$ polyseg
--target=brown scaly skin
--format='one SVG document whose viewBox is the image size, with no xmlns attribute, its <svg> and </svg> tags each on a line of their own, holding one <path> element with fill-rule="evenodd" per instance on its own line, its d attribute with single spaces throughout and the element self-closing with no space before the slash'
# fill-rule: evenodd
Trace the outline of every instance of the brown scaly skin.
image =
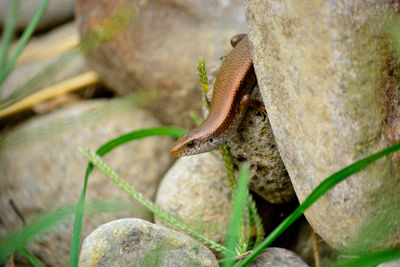
<svg viewBox="0 0 400 267">
<path fill-rule="evenodd" d="M 231 43 L 236 46 L 233 49 L 225 58 L 216 76 L 209 114 L 202 124 L 182 136 L 171 148 L 170 153 L 174 156 L 184 156 L 197 154 L 213 150 L 223 143 L 236 132 L 236 130 L 244 116 L 248 106 L 252 101 L 250 98 L 251 91 L 257 81 L 254 69 L 249 41 L 247 35 L 243 34 L 233 37 Z"/>
</svg>

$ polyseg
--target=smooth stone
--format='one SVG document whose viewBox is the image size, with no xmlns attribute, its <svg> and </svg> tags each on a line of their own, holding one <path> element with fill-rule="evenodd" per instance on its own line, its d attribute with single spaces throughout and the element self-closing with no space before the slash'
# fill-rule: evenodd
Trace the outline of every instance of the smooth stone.
<svg viewBox="0 0 400 267">
<path fill-rule="evenodd" d="M 265 267 L 269 266 L 280 267 L 309 267 L 301 258 L 293 252 L 289 250 L 282 248 L 274 247 L 270 247 L 265 249 L 263 253 L 255 260 L 248 266 L 255 267 Z"/>
<path fill-rule="evenodd" d="M 22 65 L 45 58 L 53 56 L 61 53 L 78 45 L 80 41 L 80 39 L 76 21 L 72 21 L 59 26 L 43 34 L 37 35 L 33 35 L 29 40 L 29 41 L 18 58 L 16 62 L 16 66 Z M 14 43 L 11 49 L 15 49 L 15 43 Z"/>
<path fill-rule="evenodd" d="M 126 218 L 107 223 L 99 227 L 86 237 L 83 243 L 80 256 L 79 266 L 84 267 L 95 266 L 99 267 L 114 266 L 116 267 L 121 266 L 180 266 L 219 266 L 217 260 L 214 255 L 208 248 L 184 234 L 178 232 L 143 220 Z"/>
<path fill-rule="evenodd" d="M 356 1 L 302 1 L 288 0 L 278 1 L 245 1 L 246 15 L 249 25 L 249 35 L 252 45 L 254 64 L 263 99 L 266 104 L 271 125 L 281 156 L 290 176 L 300 203 L 327 177 L 352 163 L 399 141 L 400 137 L 399 94 L 399 76 L 392 50 L 388 45 L 387 36 L 388 22 L 397 6 L 390 11 L 390 1 L 371 1 L 367 3 Z M 400 153 L 380 159 L 364 170 L 339 183 L 306 211 L 305 215 L 315 231 L 333 248 L 350 254 L 361 253 L 390 247 L 398 241 L 400 224 Z"/>
<path fill-rule="evenodd" d="M 33 38 L 22 54 L 21 59 L 5 81 L 1 94 L 3 98 L 9 97 L 17 90 L 28 83 L 28 92 L 36 91 L 46 87 L 81 74 L 89 70 L 83 55 L 79 53 L 71 54 L 65 54 L 60 52 L 64 52 L 68 48 L 63 48 L 63 43 L 75 43 L 79 38 L 75 22 L 62 26 L 42 36 Z M 52 54 L 48 51 L 54 51 L 57 47 L 61 50 Z"/>
<path fill-rule="evenodd" d="M 134 6 L 133 18 L 126 30 L 122 30 L 111 39 L 99 45 L 87 53 L 87 60 L 91 67 L 98 72 L 105 83 L 118 94 L 126 94 L 139 90 L 158 89 L 159 97 L 150 107 L 153 113 L 165 124 L 172 124 L 191 128 L 194 124 L 189 115 L 192 111 L 200 112 L 201 102 L 201 90 L 197 68 L 199 58 L 204 58 L 208 67 L 231 50 L 230 39 L 235 34 L 248 31 L 244 15 L 243 5 L 241 1 L 192 1 L 188 0 L 178 1 L 143 1 L 121 0 L 116 1 L 80 0 L 77 3 L 77 19 L 79 23 L 82 40 L 92 30 L 97 28 L 124 8 Z"/>
<path fill-rule="evenodd" d="M 95 150 L 108 141 L 130 131 L 159 125 L 156 119 L 147 112 L 140 110 L 134 110 L 130 107 L 118 112 L 111 110 L 109 106 L 114 103 L 121 107 L 120 102 L 102 101 L 97 100 L 78 103 L 42 116 L 38 116 L 26 122 L 17 129 L 11 130 L 7 136 L 0 141 L 0 218 L 0 229 L 8 233 L 23 225 L 8 201 L 12 200 L 27 222 L 46 212 L 61 206 L 69 206 L 77 203 L 82 190 L 85 172 L 88 162 L 78 151 L 78 147 L 88 147 Z M 172 158 L 168 153 L 172 140 L 167 137 L 151 137 L 125 144 L 117 148 L 104 157 L 105 161 L 131 185 L 149 199 L 153 200 L 160 179 L 172 162 Z M 112 199 L 130 202 L 129 208 L 123 212 L 105 214 L 85 215 L 83 226 L 83 236 L 87 234 L 100 224 L 120 217 L 136 217 L 151 220 L 153 215 L 140 204 L 132 199 L 123 191 L 95 168 L 90 176 L 86 196 L 87 201 Z M 33 243 L 29 246 L 30 251 L 43 260 L 47 266 L 68 266 L 70 246 L 73 224 L 73 219 L 55 229 L 52 233 L 41 238 L 39 242 Z"/>
<path fill-rule="evenodd" d="M 48 5 L 45 11 L 36 28 L 36 30 L 45 30 L 55 26 L 59 24 L 73 19 L 74 11 L 74 0 L 51 0 Z M 19 6 L 19 10 L 16 23 L 16 27 L 20 30 L 26 28 L 34 16 L 35 13 L 38 9 L 42 0 L 30 0 L 28 1 L 21 1 Z M 4 27 L 9 11 L 9 5 L 12 1 L 4 0 L 0 0 L 0 25 Z"/>
<path fill-rule="evenodd" d="M 156 204 L 162 208 L 180 217 L 182 221 L 211 239 L 222 244 L 224 243 L 226 231 L 229 222 L 231 206 L 231 189 L 229 185 L 225 167 L 222 160 L 215 155 L 208 153 L 204 153 L 198 155 L 179 158 L 171 168 L 167 172 L 160 183 L 156 197 Z M 171 226 L 157 217 L 155 217 L 155 223 L 171 227 Z"/>
</svg>

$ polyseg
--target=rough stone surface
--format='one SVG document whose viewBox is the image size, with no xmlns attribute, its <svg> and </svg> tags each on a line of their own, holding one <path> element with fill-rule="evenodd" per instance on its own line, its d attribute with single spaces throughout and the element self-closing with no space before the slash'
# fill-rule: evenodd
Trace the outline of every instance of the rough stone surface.
<svg viewBox="0 0 400 267">
<path fill-rule="evenodd" d="M 227 180 L 226 170 L 221 159 L 210 153 L 205 153 L 197 155 L 179 158 L 166 174 L 159 186 L 156 198 L 156 203 L 162 208 L 180 217 L 187 224 L 217 242 L 224 243 L 225 232 L 228 226 L 231 207 L 231 190 Z M 155 216 L 155 222 L 166 226 L 167 224 Z"/>
<path fill-rule="evenodd" d="M 287 0 L 282 2 L 258 1 L 246 1 L 246 15 L 249 25 L 256 72 L 263 99 L 266 104 L 271 125 L 281 155 L 291 179 L 298 198 L 302 202 L 318 184 L 331 174 L 366 156 L 400 140 L 399 132 L 398 82 L 399 78 L 388 42 L 386 31 L 390 16 L 385 8 L 389 8 L 390 3 L 397 6 L 396 1 L 306 1 Z M 337 185 L 307 210 L 305 215 L 312 226 L 321 237 L 334 248 L 352 253 L 375 250 L 390 246 L 396 241 L 400 227 L 400 157 L 398 153 L 382 159 Z"/>
<path fill-rule="evenodd" d="M 57 49 L 65 50 L 62 43 L 77 43 L 78 35 L 75 23 L 71 23 L 52 31 L 42 36 L 34 38 L 21 55 L 21 59 L 5 81 L 2 92 L 3 98 L 9 97 L 18 88 L 29 82 L 28 91 L 38 90 L 61 81 L 72 77 L 89 70 L 85 60 L 81 54 L 76 53 L 70 56 L 65 54 L 57 54 Z"/>
<path fill-rule="evenodd" d="M 109 140 L 136 129 L 158 125 L 157 121 L 147 112 L 131 109 L 114 113 L 110 109 L 110 103 L 103 105 L 106 101 L 93 101 L 72 105 L 44 116 L 39 116 L 23 124 L 19 129 L 15 129 L 0 142 L 0 230 L 9 233 L 23 224 L 9 203 L 11 199 L 27 222 L 41 214 L 61 206 L 76 204 L 81 193 L 87 161 L 78 151 L 78 147 L 88 147 L 94 150 Z M 105 160 L 131 185 L 150 199 L 154 199 L 159 180 L 171 163 L 172 159 L 168 152 L 172 141 L 166 137 L 153 137 L 125 144 L 106 155 Z M 47 235 L 29 248 L 50 266 L 68 266 L 73 222 L 69 222 L 56 229 L 55 233 Z M 89 179 L 87 195 L 87 200 L 102 199 L 116 199 L 127 200 L 131 198 L 95 168 Z M 151 220 L 153 215 L 136 201 L 132 201 L 128 210 L 119 213 L 90 215 L 85 216 L 83 234 L 87 234 L 100 224 L 121 217 L 138 217 Z"/>
<path fill-rule="evenodd" d="M 250 163 L 251 179 L 249 185 L 250 189 L 271 203 L 280 204 L 290 202 L 296 197 L 288 174 L 279 153 L 268 118 L 262 115 L 255 109 L 250 107 L 238 129 L 237 134 L 231 139 L 226 141 L 237 169 L 241 162 L 246 161 Z"/>
<path fill-rule="evenodd" d="M 170 229 L 138 219 L 121 219 L 116 221 L 110 222 L 99 227 L 88 236 L 83 243 L 80 258 L 79 266 L 83 267 L 96 266 L 100 267 L 113 266 L 169 266 L 173 267 L 178 266 L 219 266 L 215 257 L 209 249 L 198 242 L 185 235 Z"/>
<path fill-rule="evenodd" d="M 81 35 L 86 36 L 90 31 L 117 14 L 123 8 L 134 5 L 135 13 L 132 23 L 112 39 L 88 52 L 87 57 L 90 66 L 98 72 L 106 84 L 120 94 L 125 94 L 136 90 L 159 89 L 159 99 L 152 104 L 152 112 L 164 123 L 190 127 L 194 125 L 189 116 L 190 111 L 200 111 L 201 103 L 201 91 L 198 79 L 197 65 L 199 58 L 204 58 L 209 66 L 230 51 L 229 39 L 235 34 L 247 31 L 247 26 L 244 16 L 244 9 L 242 1 L 237 0 L 225 1 L 190 1 L 186 0 L 178 1 L 167 1 L 163 0 L 149 1 L 119 0 L 115 1 L 101 0 L 79 0 L 77 4 L 77 18 L 79 22 Z"/>
<path fill-rule="evenodd" d="M 297 255 L 291 251 L 283 248 L 273 247 L 265 249 L 263 253 L 253 262 L 248 266 L 255 267 L 265 267 L 269 266 L 284 267 L 294 267 L 292 266 L 301 267 L 308 267 L 308 265 Z"/>
<path fill-rule="evenodd" d="M 74 0 L 51 0 L 48 5 L 46 10 L 43 15 L 36 28 L 38 30 L 43 30 L 48 29 L 56 25 L 71 19 L 73 18 L 74 8 Z M 21 30 L 25 28 L 33 18 L 36 11 L 39 7 L 42 0 L 31 0 L 27 1 L 21 1 L 19 8 L 18 18 L 16 23 L 16 27 Z M 4 0 L 0 0 L 0 25 L 4 27 L 9 11 L 9 5 L 12 1 Z"/>
<path fill-rule="evenodd" d="M 295 194 L 289 177 L 279 153 L 268 118 L 259 113 L 255 108 L 250 106 L 237 131 L 237 134 L 226 142 L 232 157 L 234 165 L 237 171 L 242 162 L 246 161 L 250 163 L 251 179 L 250 178 L 249 188 L 270 203 L 280 204 L 289 202 L 295 198 Z M 208 92 L 208 98 L 211 99 L 213 90 L 213 86 L 219 65 L 211 72 L 210 83 L 210 89 Z M 262 101 L 258 85 L 253 89 L 252 98 Z M 206 116 L 207 110 L 204 106 L 203 112 Z"/>
</svg>

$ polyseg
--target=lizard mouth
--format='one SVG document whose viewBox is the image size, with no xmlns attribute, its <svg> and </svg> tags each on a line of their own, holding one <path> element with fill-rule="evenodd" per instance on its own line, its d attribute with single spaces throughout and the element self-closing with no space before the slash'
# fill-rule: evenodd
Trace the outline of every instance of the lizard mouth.
<svg viewBox="0 0 400 267">
<path fill-rule="evenodd" d="M 184 145 L 182 141 L 184 136 L 182 136 L 182 137 L 178 139 L 170 149 L 170 154 L 173 156 L 178 157 L 183 155 L 183 149 Z"/>
<path fill-rule="evenodd" d="M 173 156 L 178 157 L 180 156 L 179 150 L 175 145 L 173 146 L 172 146 L 170 150 L 170 154 Z"/>
</svg>

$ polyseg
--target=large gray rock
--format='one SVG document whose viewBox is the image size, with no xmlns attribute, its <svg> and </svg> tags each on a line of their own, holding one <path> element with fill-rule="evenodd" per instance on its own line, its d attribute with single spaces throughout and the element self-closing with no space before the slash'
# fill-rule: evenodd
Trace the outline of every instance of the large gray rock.
<svg viewBox="0 0 400 267">
<path fill-rule="evenodd" d="M 318 184 L 330 175 L 355 161 L 384 148 L 400 140 L 398 83 L 399 77 L 392 51 L 387 42 L 387 32 L 391 1 L 298 1 L 294 0 L 268 1 L 246 1 L 246 15 L 249 25 L 256 72 L 263 99 L 266 104 L 270 121 L 281 155 L 292 181 L 298 198 L 302 202 Z M 400 158 L 398 154 L 384 158 L 339 184 L 325 195 L 306 212 L 307 219 L 319 235 L 334 248 L 351 252 L 374 250 L 390 246 L 396 242 L 400 228 Z"/>
<path fill-rule="evenodd" d="M 274 247 L 270 247 L 265 249 L 263 253 L 254 261 L 248 266 L 253 267 L 266 267 L 270 266 L 279 267 L 308 267 L 308 265 L 297 255 L 291 251 L 283 248 Z"/>
<path fill-rule="evenodd" d="M 74 8 L 74 0 L 50 0 L 47 8 L 38 24 L 36 29 L 41 30 L 48 29 L 56 25 L 71 19 L 73 18 Z M 17 18 L 16 27 L 21 30 L 25 28 L 30 22 L 34 16 L 35 13 L 39 7 L 42 0 L 31 0 L 27 1 L 20 1 L 18 17 Z M 9 10 L 9 5 L 12 1 L 4 0 L 0 0 L 0 24 L 4 27 L 7 17 Z"/>
<path fill-rule="evenodd" d="M 131 109 L 112 114 L 113 110 L 102 101 L 92 101 L 73 105 L 47 115 L 34 118 L 13 131 L 0 142 L 0 229 L 8 233 L 23 225 L 21 221 L 8 201 L 12 200 L 28 223 L 38 215 L 61 206 L 69 206 L 77 203 L 82 189 L 87 161 L 78 151 L 78 147 L 88 147 L 94 150 L 109 140 L 136 129 L 159 125 L 156 120 L 146 112 Z M 125 144 L 106 155 L 105 160 L 130 184 L 149 199 L 154 199 L 159 180 L 170 164 L 172 159 L 168 152 L 172 140 L 166 137 L 153 137 Z M 69 252 L 73 225 L 72 220 L 57 228 L 56 232 L 43 238 L 30 246 L 31 251 L 44 260 L 46 264 L 53 266 L 68 266 Z M 95 168 L 89 179 L 87 194 L 87 201 L 98 199 L 118 199 L 127 201 L 130 197 Z M 129 207 L 126 211 L 113 214 L 109 214 L 85 216 L 83 234 L 85 235 L 102 223 L 121 217 L 136 217 L 151 220 L 153 215 L 136 201 L 131 201 Z"/>
<path fill-rule="evenodd" d="M 117 266 L 166 266 L 174 267 L 177 266 L 199 266 L 203 267 L 214 266 L 219 266 L 215 257 L 209 249 L 198 242 L 185 235 L 170 229 L 138 219 L 122 219 L 102 225 L 86 237 L 81 250 L 79 266 L 84 267 L 95 266 L 100 267 Z"/>
<path fill-rule="evenodd" d="M 190 111 L 200 111 L 201 103 L 201 91 L 198 77 L 197 66 L 199 58 L 205 58 L 208 67 L 212 63 L 218 61 L 220 57 L 226 55 L 230 49 L 229 39 L 237 33 L 248 31 L 244 15 L 243 2 L 238 0 L 224 1 L 172 1 L 158 0 L 154 1 L 120 0 L 115 1 L 101 0 L 77 0 L 77 19 L 80 25 L 80 30 L 83 40 L 91 30 L 98 29 L 105 22 L 122 10 L 134 5 L 133 19 L 126 30 L 119 30 L 111 40 L 101 44 L 87 53 L 87 58 L 91 67 L 98 72 L 105 83 L 119 94 L 125 94 L 137 90 L 159 89 L 159 98 L 151 107 L 154 114 L 164 123 L 189 127 L 194 125 L 189 116 Z"/>
</svg>

